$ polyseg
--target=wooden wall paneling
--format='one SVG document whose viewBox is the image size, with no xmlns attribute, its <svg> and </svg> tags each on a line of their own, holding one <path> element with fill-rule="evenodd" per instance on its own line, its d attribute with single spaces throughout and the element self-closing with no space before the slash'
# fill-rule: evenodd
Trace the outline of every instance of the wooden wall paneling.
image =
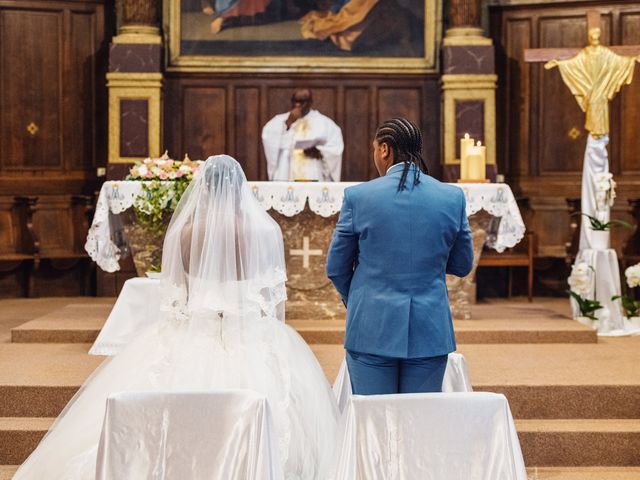
<svg viewBox="0 0 640 480">
<path fill-rule="evenodd" d="M 371 90 L 366 87 L 347 87 L 344 92 L 345 116 L 342 129 L 345 146 L 342 173 L 342 178 L 348 181 L 355 179 L 365 179 L 370 178 L 370 167 L 372 160 L 372 151 L 370 145 L 373 134 L 371 126 Z"/>
<path fill-rule="evenodd" d="M 70 33 L 69 37 L 71 58 L 67 64 L 69 71 L 65 76 L 66 98 L 79 97 L 79 103 L 65 102 L 67 117 L 73 128 L 66 130 L 67 136 L 65 140 L 67 154 L 65 158 L 68 168 L 75 169 L 96 168 L 96 151 L 95 147 L 96 133 L 94 118 L 96 118 L 96 52 L 98 48 L 96 44 L 96 34 L 98 20 L 93 12 L 85 12 L 71 11 L 69 15 L 70 19 Z"/>
<path fill-rule="evenodd" d="M 507 175 L 517 176 L 528 175 L 530 171 L 528 150 L 530 125 L 528 118 L 530 107 L 530 66 L 524 62 L 524 50 L 531 46 L 531 19 L 515 19 L 506 23 L 507 34 L 512 41 L 508 43 L 506 77 L 503 85 L 504 93 L 502 107 L 509 105 L 514 107 L 507 110 L 502 109 L 502 115 L 509 119 L 505 122 L 501 122 L 501 128 L 508 129 L 508 134 L 503 136 L 502 144 L 504 156 L 499 163 Z"/>
<path fill-rule="evenodd" d="M 12 197 L 0 197 L 0 255 L 4 253 L 14 253 L 16 250 L 16 246 L 18 239 L 18 233 L 15 227 L 15 219 L 13 211 L 14 202 Z"/>
<path fill-rule="evenodd" d="M 188 86 L 183 89 L 183 100 L 181 112 L 183 125 L 183 141 L 180 155 L 187 152 L 192 159 L 205 159 L 211 155 L 227 153 L 227 140 L 226 125 L 227 117 L 226 113 L 227 107 L 226 99 L 227 95 L 226 89 L 218 87 Z"/>
<path fill-rule="evenodd" d="M 538 170 L 540 174 L 575 172 L 581 171 L 587 134 L 584 128 L 584 115 L 570 91 L 563 82 L 558 69 L 544 70 L 541 64 L 535 64 L 540 79 L 537 94 L 540 104 L 540 114 L 536 119 L 539 145 Z M 581 14 L 568 17 L 539 18 L 540 44 L 541 48 L 560 47 L 584 47 L 587 36 L 586 17 Z"/>
<path fill-rule="evenodd" d="M 619 122 L 621 127 L 619 140 L 620 148 L 620 173 L 640 175 L 640 142 L 638 142 L 638 133 L 640 129 L 640 68 L 636 67 L 633 84 L 623 87 L 620 96 L 620 113 Z M 621 43 L 640 45 L 640 7 L 634 11 L 622 12 L 619 18 Z"/>
<path fill-rule="evenodd" d="M 260 98 L 260 92 L 259 88 L 253 87 L 239 87 L 235 89 L 235 108 L 236 114 L 234 119 L 235 147 L 235 154 L 237 159 L 241 164 L 248 179 L 256 179 L 261 178 L 260 165 L 262 161 L 261 154 L 261 132 L 260 115 L 255 113 L 259 112 Z"/>
<path fill-rule="evenodd" d="M 423 140 L 424 143 L 423 150 L 425 160 L 429 169 L 429 173 L 437 178 L 442 178 L 441 148 L 441 115 L 440 111 L 441 101 L 441 95 L 439 79 L 431 77 L 422 87 L 422 102 L 419 106 L 421 119 L 421 123 L 424 137 Z"/>
<path fill-rule="evenodd" d="M 1 166 L 3 170 L 34 167 L 39 169 L 58 168 L 62 165 L 62 123 L 61 114 L 63 106 L 61 92 L 62 85 L 63 35 L 63 15 L 61 11 L 34 11 L 17 9 L 13 10 L 1 10 L 2 26 L 0 41 L 2 65 L 2 87 L 1 114 L 3 118 Z"/>
</svg>

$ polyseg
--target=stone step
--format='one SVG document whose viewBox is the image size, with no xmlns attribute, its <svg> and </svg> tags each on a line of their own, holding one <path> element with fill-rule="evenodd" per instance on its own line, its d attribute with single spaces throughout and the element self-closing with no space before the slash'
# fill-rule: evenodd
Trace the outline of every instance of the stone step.
<svg viewBox="0 0 640 480">
<path fill-rule="evenodd" d="M 546 317 L 526 315 L 522 317 L 455 321 L 454 326 L 458 343 L 466 344 L 583 343 L 597 343 L 596 332 L 570 319 L 550 315 Z M 11 336 L 13 343 L 90 343 L 94 341 L 110 312 L 110 305 L 92 305 L 72 304 L 12 329 Z M 308 344 L 342 344 L 344 340 L 344 320 L 292 320 L 288 323 L 300 333 Z"/>
<path fill-rule="evenodd" d="M 640 419 L 640 385 L 486 385 L 482 384 L 473 386 L 475 391 L 484 391 L 504 394 L 508 399 L 514 418 L 525 419 L 571 419 L 575 418 L 594 419 Z"/>
<path fill-rule="evenodd" d="M 0 480 L 11 480 L 13 477 L 18 467 L 17 465 L 0 465 Z"/>
<path fill-rule="evenodd" d="M 619 341 L 609 341 L 613 343 L 596 345 L 581 358 L 577 353 L 578 345 L 513 345 L 497 350 L 484 345 L 466 345 L 460 350 L 466 357 L 473 386 L 476 391 L 491 391 L 506 394 L 515 418 L 524 419 L 592 418 L 597 419 L 623 418 L 630 419 L 640 418 L 640 375 L 626 350 L 617 347 Z M 13 417 L 57 416 L 92 371 L 102 362 L 104 358 L 86 355 L 90 344 L 0 344 L 0 416 Z M 341 345 L 310 345 L 331 383 L 335 379 L 344 354 Z M 518 362 L 511 361 L 516 355 L 520 355 Z"/>
<path fill-rule="evenodd" d="M 617 420 L 517 420 L 516 425 L 526 465 L 541 467 L 562 467 L 609 466 L 636 467 L 640 466 L 640 420 Z M 0 419 L 0 465 L 14 465 L 22 463 L 35 448 L 53 422 L 53 418 L 5 417 Z"/>
<path fill-rule="evenodd" d="M 542 467 L 529 467 L 527 469 L 529 480 L 636 480 L 640 479 L 640 467 Z"/>
<path fill-rule="evenodd" d="M 640 465 L 640 419 L 618 419 L 596 420 L 573 419 L 569 420 L 516 420 L 516 425 L 526 466 L 536 465 L 541 467 L 554 466 L 564 467 L 607 466 L 621 466 L 636 467 Z"/>
<path fill-rule="evenodd" d="M 7 465 L 20 465 L 36 447 L 55 420 L 54 418 L 38 417 L 0 417 L 0 464 Z"/>
</svg>

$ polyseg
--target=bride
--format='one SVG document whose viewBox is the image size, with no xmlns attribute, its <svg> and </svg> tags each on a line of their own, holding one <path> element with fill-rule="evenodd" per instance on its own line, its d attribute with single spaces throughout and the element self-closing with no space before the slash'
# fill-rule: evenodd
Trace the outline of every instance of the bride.
<svg viewBox="0 0 640 480">
<path fill-rule="evenodd" d="M 107 395 L 120 391 L 233 389 L 244 388 L 263 393 L 269 401 L 278 443 L 278 455 L 287 479 L 325 480 L 331 467 L 338 414 L 334 397 L 320 367 L 313 354 L 298 334 L 284 323 L 285 282 L 286 278 L 281 229 L 255 200 L 240 166 L 232 157 L 222 155 L 208 158 L 185 192 L 173 216 L 164 241 L 160 302 L 163 318 L 133 341 L 118 355 L 105 361 L 72 399 L 41 443 L 16 473 L 14 479 L 91 479 L 95 478 L 96 456 Z M 131 478 L 142 478 L 133 471 Z"/>
</svg>

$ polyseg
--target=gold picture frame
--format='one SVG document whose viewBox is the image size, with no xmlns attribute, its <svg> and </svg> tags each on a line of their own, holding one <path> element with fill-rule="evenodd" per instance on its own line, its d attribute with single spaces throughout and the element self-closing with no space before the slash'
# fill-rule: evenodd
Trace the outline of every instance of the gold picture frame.
<svg viewBox="0 0 640 480">
<path fill-rule="evenodd" d="M 164 0 L 165 22 L 164 28 L 167 47 L 167 70 L 181 72 L 223 72 L 232 73 L 253 72 L 276 73 L 317 72 L 336 73 L 395 73 L 418 74 L 434 73 L 438 71 L 439 63 L 439 49 L 442 36 L 442 2 L 435 0 L 424 0 L 424 57 L 316 56 L 264 56 L 212 55 L 189 55 L 181 53 L 181 11 L 180 0 Z"/>
</svg>

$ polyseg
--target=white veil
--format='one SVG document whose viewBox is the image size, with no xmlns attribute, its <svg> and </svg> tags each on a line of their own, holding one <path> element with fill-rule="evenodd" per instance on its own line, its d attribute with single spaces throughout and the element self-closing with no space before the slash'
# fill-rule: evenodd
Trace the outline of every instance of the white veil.
<svg viewBox="0 0 640 480">
<path fill-rule="evenodd" d="M 286 298 L 286 274 L 282 235 L 279 226 L 260 206 L 250 189 L 240 164 L 228 155 L 216 155 L 208 158 L 196 175 L 182 197 L 169 225 L 164 242 L 162 265 L 161 289 L 163 293 L 162 308 L 180 316 L 207 316 L 216 314 L 244 318 L 248 316 L 284 318 L 284 302 Z"/>
</svg>

